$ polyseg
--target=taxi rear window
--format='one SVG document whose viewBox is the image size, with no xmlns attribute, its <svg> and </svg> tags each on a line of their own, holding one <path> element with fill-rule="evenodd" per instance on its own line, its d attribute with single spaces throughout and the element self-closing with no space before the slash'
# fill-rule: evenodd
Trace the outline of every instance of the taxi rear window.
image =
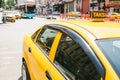
<svg viewBox="0 0 120 80">
<path fill-rule="evenodd" d="M 120 68 L 119 70 L 120 66 L 120 61 L 119 63 L 120 59 L 120 38 L 115 38 L 117 39 L 109 39 L 103 40 L 99 40 L 95 41 L 97 42 L 97 44 L 102 51 L 103 53 L 106 57 L 114 69 L 115 71 L 118 75 L 120 78 Z"/>
</svg>

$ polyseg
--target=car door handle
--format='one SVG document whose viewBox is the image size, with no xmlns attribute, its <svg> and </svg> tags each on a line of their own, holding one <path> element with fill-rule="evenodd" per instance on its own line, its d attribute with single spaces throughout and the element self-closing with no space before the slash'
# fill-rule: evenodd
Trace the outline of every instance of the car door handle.
<svg viewBox="0 0 120 80">
<path fill-rule="evenodd" d="M 29 46 L 28 50 L 31 54 L 31 50 L 32 51 L 30 47 Z"/>
<path fill-rule="evenodd" d="M 49 79 L 47 80 L 52 80 L 52 78 L 49 72 L 47 71 L 45 73 L 47 78 Z"/>
</svg>

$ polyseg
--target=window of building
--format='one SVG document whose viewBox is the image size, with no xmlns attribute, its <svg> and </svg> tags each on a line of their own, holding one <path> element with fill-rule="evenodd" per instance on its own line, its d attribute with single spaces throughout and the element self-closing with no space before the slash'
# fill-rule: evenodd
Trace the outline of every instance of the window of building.
<svg viewBox="0 0 120 80">
<path fill-rule="evenodd" d="M 54 62 L 61 71 L 72 80 L 100 80 L 100 75 L 95 66 L 91 60 L 86 54 L 85 52 L 79 44 L 78 44 L 72 39 L 68 36 L 64 34 L 61 39 L 59 45 L 59 46 L 56 53 L 55 57 L 55 61 Z"/>
<path fill-rule="evenodd" d="M 44 27 L 40 33 L 38 37 L 36 43 L 37 41 L 38 46 L 44 50 L 47 54 L 48 55 L 50 50 L 55 37 L 58 32 L 58 31 L 45 27 Z"/>
</svg>

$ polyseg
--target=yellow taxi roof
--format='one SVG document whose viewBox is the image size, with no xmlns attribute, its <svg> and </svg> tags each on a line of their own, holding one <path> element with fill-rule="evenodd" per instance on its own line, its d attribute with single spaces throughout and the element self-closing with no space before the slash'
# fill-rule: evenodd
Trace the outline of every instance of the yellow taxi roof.
<svg viewBox="0 0 120 80">
<path fill-rule="evenodd" d="M 78 26 L 79 27 L 74 27 L 78 30 L 76 31 L 80 31 L 80 27 L 81 28 L 87 31 L 92 34 L 92 35 L 96 37 L 96 39 L 111 38 L 120 38 L 120 23 L 114 22 L 93 22 L 89 20 L 66 20 L 62 21 L 63 26 L 65 24 L 63 23 L 68 23 L 73 24 Z"/>
</svg>

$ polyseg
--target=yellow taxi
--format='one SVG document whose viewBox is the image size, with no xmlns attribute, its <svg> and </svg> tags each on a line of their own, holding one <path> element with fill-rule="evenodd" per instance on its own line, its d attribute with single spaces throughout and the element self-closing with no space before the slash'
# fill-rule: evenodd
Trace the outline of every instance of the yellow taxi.
<svg viewBox="0 0 120 80">
<path fill-rule="evenodd" d="M 108 14 L 108 17 L 112 17 L 111 16 L 115 18 L 116 19 L 120 19 L 120 13 L 113 12 L 113 13 Z"/>
<path fill-rule="evenodd" d="M 16 18 L 13 11 L 4 11 L 3 14 L 3 16 L 6 16 L 6 21 L 13 22 L 17 21 L 16 20 Z"/>
<path fill-rule="evenodd" d="M 18 11 L 14 11 L 14 16 L 15 14 L 16 19 L 21 19 L 22 17 L 21 13 Z"/>
<path fill-rule="evenodd" d="M 24 38 L 23 48 L 22 67 L 22 72 L 23 80 L 120 80 L 120 29 L 120 23 L 110 22 L 96 22 L 88 20 L 57 20 L 59 21 L 54 21 L 46 24 L 42 26 L 37 30 L 31 34 L 27 34 Z"/>
</svg>

